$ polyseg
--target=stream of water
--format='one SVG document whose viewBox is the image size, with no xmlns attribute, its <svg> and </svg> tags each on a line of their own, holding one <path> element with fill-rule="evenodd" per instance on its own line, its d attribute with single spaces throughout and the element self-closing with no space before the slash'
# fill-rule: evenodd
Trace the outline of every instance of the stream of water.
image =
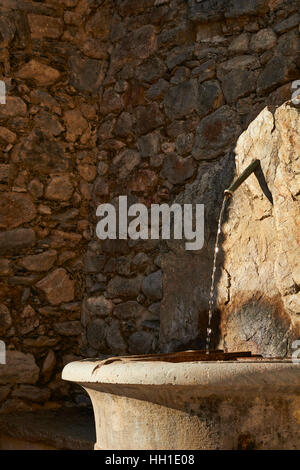
<svg viewBox="0 0 300 470">
<path fill-rule="evenodd" d="M 206 339 L 206 353 L 209 354 L 210 343 L 212 330 L 211 325 L 212 327 L 212 321 L 214 302 L 215 280 L 216 266 L 219 249 L 220 236 L 222 231 L 222 224 L 226 203 L 228 199 L 228 195 L 225 195 L 223 200 L 221 209 L 218 222 L 217 234 L 216 239 L 214 251 L 213 270 L 212 268 L 211 284 L 209 301 L 208 322 L 207 332 Z"/>
</svg>

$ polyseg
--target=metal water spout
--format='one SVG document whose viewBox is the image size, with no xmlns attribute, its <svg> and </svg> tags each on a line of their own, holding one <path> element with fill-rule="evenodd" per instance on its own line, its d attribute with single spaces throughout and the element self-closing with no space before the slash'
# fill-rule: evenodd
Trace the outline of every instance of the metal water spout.
<svg viewBox="0 0 300 470">
<path fill-rule="evenodd" d="M 246 179 L 254 172 L 260 167 L 260 160 L 257 159 L 253 161 L 252 162 L 243 172 L 231 185 L 229 188 L 224 191 L 224 195 L 227 196 L 232 196 L 233 194 Z"/>
</svg>

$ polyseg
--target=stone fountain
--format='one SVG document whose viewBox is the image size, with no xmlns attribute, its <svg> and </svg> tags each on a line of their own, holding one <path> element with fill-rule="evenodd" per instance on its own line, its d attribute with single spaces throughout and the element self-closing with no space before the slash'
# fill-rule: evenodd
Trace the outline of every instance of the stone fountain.
<svg viewBox="0 0 300 470">
<path fill-rule="evenodd" d="M 102 361 L 89 359 L 68 364 L 63 371 L 63 379 L 79 383 L 89 393 L 94 409 L 97 438 L 96 449 L 299 449 L 300 401 L 299 393 L 300 370 L 296 355 L 291 359 L 294 346 L 299 336 L 299 187 L 295 178 L 300 171 L 299 111 L 287 103 L 273 112 L 266 107 L 239 139 L 236 149 L 236 166 L 238 177 L 255 157 L 260 159 L 261 174 L 251 175 L 232 199 L 229 209 L 229 216 L 222 228 L 225 235 L 223 268 L 217 277 L 218 285 L 217 305 L 220 318 L 220 334 L 218 347 L 232 352 L 224 354 L 219 350 L 207 354 L 195 351 L 157 355 L 122 357 Z M 162 322 L 161 340 L 163 345 L 180 343 L 180 336 L 193 331 L 179 325 L 186 323 L 186 318 L 179 318 L 174 308 Z M 250 350 L 254 355 L 232 351 Z M 183 292 L 183 303 L 188 296 Z M 175 331 L 180 332 L 174 340 Z"/>
</svg>

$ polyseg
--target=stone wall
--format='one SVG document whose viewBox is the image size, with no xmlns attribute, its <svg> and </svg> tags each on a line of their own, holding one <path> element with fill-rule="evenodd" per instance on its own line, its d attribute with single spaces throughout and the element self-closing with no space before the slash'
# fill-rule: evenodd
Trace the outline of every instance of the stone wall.
<svg viewBox="0 0 300 470">
<path fill-rule="evenodd" d="M 60 371 L 65 363 L 77 358 L 104 354 L 147 353 L 190 346 L 203 347 L 207 320 L 208 281 L 216 223 L 223 190 L 234 176 L 234 158 L 232 151 L 240 134 L 266 105 L 278 105 L 291 98 L 291 81 L 299 77 L 299 1 L 269 0 L 204 0 L 49 0 L 42 2 L 0 0 L 0 79 L 6 82 L 8 93 L 6 105 L 0 105 L 0 201 L 0 301 L 0 336 L 7 345 L 8 366 L 0 366 L 0 392 L 1 412 L 44 406 L 57 406 L 74 398 L 79 402 L 84 398 L 60 380 Z M 197 255 L 184 253 L 178 244 L 155 241 L 100 241 L 95 238 L 96 206 L 103 202 L 114 202 L 119 195 L 128 195 L 132 201 L 150 204 L 183 200 L 192 183 L 198 197 L 194 202 L 206 202 L 206 247 Z"/>
</svg>

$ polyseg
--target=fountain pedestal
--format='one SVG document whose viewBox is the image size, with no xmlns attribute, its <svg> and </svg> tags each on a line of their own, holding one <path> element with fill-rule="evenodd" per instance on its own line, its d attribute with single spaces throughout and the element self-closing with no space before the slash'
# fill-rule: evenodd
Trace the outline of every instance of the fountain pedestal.
<svg viewBox="0 0 300 470">
<path fill-rule="evenodd" d="M 97 439 L 95 450 L 117 450 L 164 449 L 168 450 L 225 449 L 299 449 L 300 407 L 300 365 L 287 361 L 243 359 L 237 361 L 215 362 L 181 362 L 177 363 L 150 361 L 123 361 L 104 364 L 98 360 L 85 360 L 68 364 L 63 371 L 63 379 L 75 382 L 83 387 L 91 398 L 94 410 Z"/>
</svg>

